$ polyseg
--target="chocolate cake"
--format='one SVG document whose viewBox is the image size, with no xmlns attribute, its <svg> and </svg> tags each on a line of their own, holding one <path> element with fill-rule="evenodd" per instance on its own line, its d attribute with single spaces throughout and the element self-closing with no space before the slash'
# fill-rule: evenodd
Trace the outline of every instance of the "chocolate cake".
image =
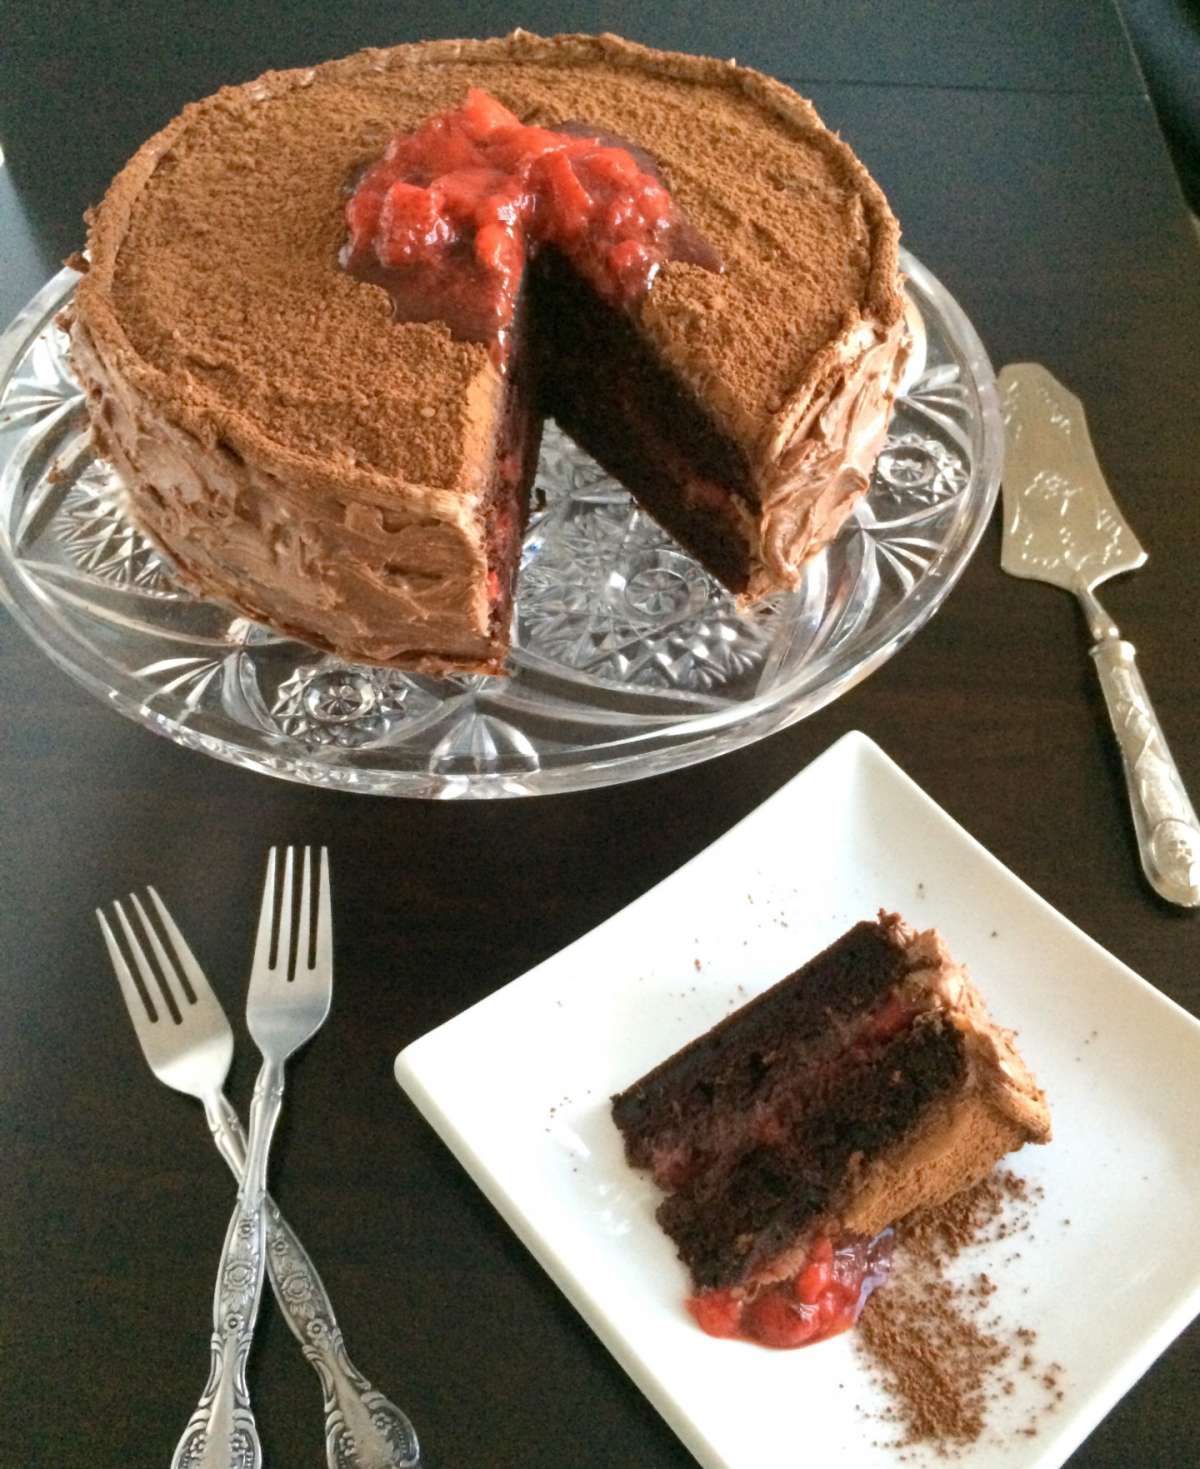
<svg viewBox="0 0 1200 1469">
<path fill-rule="evenodd" d="M 837 1282 L 839 1257 L 847 1290 L 827 1307 L 841 1329 L 861 1306 L 863 1279 L 883 1267 L 867 1244 L 914 1209 L 939 1203 L 984 1177 L 1002 1156 L 1028 1142 L 1048 1142 L 1051 1128 L 1045 1100 L 1005 1032 L 993 1023 L 977 990 L 934 931 L 916 932 L 895 915 L 881 913 L 877 921 L 859 923 L 822 953 L 614 1097 L 613 1114 L 632 1166 L 648 1170 L 667 1195 L 657 1213 L 700 1293 L 694 1305 L 700 1323 L 722 1335 L 750 1334 L 783 1346 L 803 1295 L 805 1273 L 821 1258 Z M 766 1331 L 754 1330 L 755 1300 L 762 1296 Z M 818 1271 L 818 1297 L 830 1284 L 829 1271 Z M 785 1288 L 787 1316 L 776 1287 Z"/>
<path fill-rule="evenodd" d="M 508 644 L 513 583 L 543 414 L 551 414 L 745 602 L 797 583 L 804 561 L 833 536 L 868 483 L 906 356 L 894 217 L 867 171 L 802 98 L 775 81 L 731 63 L 657 52 L 609 36 L 540 38 L 519 32 L 503 39 L 428 43 L 369 51 L 302 71 L 271 73 L 193 104 L 137 152 L 89 220 L 90 267 L 77 292 L 71 345 L 99 445 L 126 481 L 131 513 L 196 591 L 349 658 L 435 671 L 500 671 Z M 541 166 L 539 196 L 514 225 L 512 209 L 478 210 L 507 188 L 491 154 L 450 155 L 435 168 L 419 147 L 470 124 L 472 145 L 490 144 L 515 125 L 544 152 L 549 134 L 587 144 Z M 436 245 L 478 285 L 481 263 L 508 286 L 501 303 L 420 275 L 418 255 Z M 607 255 L 581 249 L 572 217 L 547 230 L 545 198 L 568 199 L 585 179 L 591 241 L 600 228 Z M 654 249 L 627 234 L 630 199 L 649 223 Z"/>
</svg>

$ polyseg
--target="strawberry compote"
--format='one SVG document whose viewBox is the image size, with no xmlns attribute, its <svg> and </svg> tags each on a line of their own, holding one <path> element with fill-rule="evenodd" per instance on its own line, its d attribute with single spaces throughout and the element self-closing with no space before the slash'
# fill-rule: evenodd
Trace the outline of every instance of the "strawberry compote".
<svg viewBox="0 0 1200 1469">
<path fill-rule="evenodd" d="M 886 1280 L 891 1268 L 893 1232 L 890 1228 L 871 1240 L 848 1236 L 836 1243 L 827 1236 L 815 1240 L 801 1269 L 793 1277 L 743 1293 L 733 1289 L 707 1291 L 688 1299 L 687 1307 L 701 1328 L 710 1335 L 744 1340 L 779 1349 L 809 1345 L 844 1332 L 856 1322 L 872 1291 Z"/>
<path fill-rule="evenodd" d="M 558 131 L 525 124 L 483 90 L 470 89 L 462 107 L 430 118 L 415 131 L 394 136 L 381 159 L 362 172 L 346 205 L 348 239 L 341 258 L 351 272 L 390 290 L 398 319 L 445 321 L 457 337 L 491 343 L 501 364 L 506 357 L 526 258 L 544 244 L 557 247 L 605 300 L 628 304 L 646 292 L 666 259 L 683 259 L 719 270 L 717 255 L 684 221 L 646 154 L 574 123 Z"/>
</svg>

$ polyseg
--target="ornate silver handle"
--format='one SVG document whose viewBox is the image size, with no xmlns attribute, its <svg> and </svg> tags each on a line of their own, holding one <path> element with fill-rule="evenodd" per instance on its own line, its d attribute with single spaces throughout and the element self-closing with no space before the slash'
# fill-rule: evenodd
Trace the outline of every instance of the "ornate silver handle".
<svg viewBox="0 0 1200 1469">
<path fill-rule="evenodd" d="M 326 1453 L 329 1469 L 414 1469 L 420 1458 L 416 1433 L 406 1415 L 370 1384 L 349 1359 L 331 1304 L 313 1263 L 274 1205 L 267 1202 L 268 1256 L 272 1279 L 291 1328 L 321 1380 L 324 1394 Z"/>
<path fill-rule="evenodd" d="M 369 1383 L 350 1361 L 327 1293 L 314 1264 L 270 1197 L 265 1203 L 266 1262 L 274 1292 L 287 1323 L 321 1379 L 324 1399 L 326 1452 L 329 1469 L 416 1469 L 421 1459 L 416 1431 L 407 1416 Z M 215 1142 L 237 1178 L 241 1178 L 245 1163 L 246 1141 L 236 1113 L 222 1093 L 206 1102 L 206 1112 Z"/>
<path fill-rule="evenodd" d="M 233 1212 L 224 1244 L 214 1293 L 212 1355 L 208 1382 L 174 1452 L 170 1469 L 259 1469 L 263 1456 L 246 1384 L 246 1366 L 261 1294 L 263 1274 L 263 1244 L 262 1209 L 248 1215 L 238 1203 Z"/>
<path fill-rule="evenodd" d="M 1091 649 L 1122 756 L 1131 808 L 1143 867 L 1150 884 L 1166 900 L 1186 907 L 1200 906 L 1200 826 L 1162 732 L 1136 664 L 1135 649 L 1112 627 Z"/>
<path fill-rule="evenodd" d="M 174 1452 L 171 1469 L 261 1469 L 262 1451 L 246 1383 L 246 1368 L 261 1297 L 265 1268 L 265 1181 L 270 1142 L 282 1106 L 283 1068 L 265 1059 L 257 1079 L 252 1103 L 250 1141 L 239 1192 L 227 1232 L 218 1269 L 214 1295 L 212 1353 L 208 1382 Z M 214 1129 L 219 1146 L 223 1142 L 219 1132 Z"/>
</svg>

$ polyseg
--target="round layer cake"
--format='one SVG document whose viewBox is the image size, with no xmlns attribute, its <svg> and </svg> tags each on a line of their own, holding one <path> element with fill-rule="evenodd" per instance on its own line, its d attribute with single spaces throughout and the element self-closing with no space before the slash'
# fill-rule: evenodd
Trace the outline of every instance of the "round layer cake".
<svg viewBox="0 0 1200 1469">
<path fill-rule="evenodd" d="M 195 591 L 347 658 L 432 671 L 501 671 L 507 650 L 519 541 L 543 413 L 550 413 L 744 602 L 797 584 L 804 562 L 834 535 L 868 484 L 906 355 L 894 216 L 868 172 L 803 99 L 776 81 L 731 63 L 653 51 L 610 36 L 541 38 L 519 32 L 503 39 L 427 43 L 369 51 L 303 71 L 274 72 L 191 105 L 136 153 L 89 219 L 89 267 L 76 295 L 71 345 L 101 452 L 115 463 L 128 490 L 130 513 Z M 603 298 L 552 248 L 532 262 L 516 319 L 521 340 L 507 361 L 442 320 L 398 320 L 386 287 L 345 268 L 348 191 L 397 136 L 459 106 L 478 88 L 525 124 L 616 140 L 647 163 L 718 264 L 668 258 L 644 292 L 620 304 Z"/>
</svg>

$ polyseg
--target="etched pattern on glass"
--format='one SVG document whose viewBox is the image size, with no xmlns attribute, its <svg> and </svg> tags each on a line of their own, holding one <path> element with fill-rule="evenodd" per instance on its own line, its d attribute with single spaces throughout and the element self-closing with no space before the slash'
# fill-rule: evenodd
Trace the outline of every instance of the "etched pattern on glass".
<svg viewBox="0 0 1200 1469">
<path fill-rule="evenodd" d="M 51 529 L 58 537 L 69 559 L 85 574 L 119 587 L 126 587 L 152 595 L 177 597 L 185 594 L 178 587 L 152 544 L 131 524 L 123 508 L 123 492 L 114 470 L 103 461 L 88 459 L 66 489 Z"/>
<path fill-rule="evenodd" d="M 388 669 L 344 664 L 335 659 L 325 659 L 322 666 L 296 668 L 277 689 L 269 713 L 279 731 L 311 748 L 333 746 L 356 748 L 380 742 L 397 732 L 416 706 L 432 702 L 404 674 Z"/>
<path fill-rule="evenodd" d="M 73 407 L 81 402 L 82 395 L 70 372 L 66 335 L 52 319 L 46 322 L 28 346 L 18 371 L 13 374 L 5 388 L 0 406 L 0 428 L 30 428 L 49 416 L 58 416 L 67 405 Z"/>
<path fill-rule="evenodd" d="M 732 597 L 553 424 L 546 426 L 533 513 L 523 549 L 509 678 L 432 678 L 344 662 L 191 596 L 127 517 L 117 475 L 89 447 L 82 396 L 71 378 L 64 335 L 52 319 L 74 287 L 70 271 L 51 282 L 7 332 L 0 350 L 1 573 L 4 596 L 34 638 L 92 688 L 105 688 L 119 709 L 186 745 L 253 768 L 316 784 L 358 790 L 445 797 L 507 795 L 596 784 L 693 762 L 811 713 L 876 666 L 934 610 L 971 552 L 996 493 L 999 426 L 990 371 L 964 319 L 936 282 L 907 259 L 911 292 L 924 318 L 929 346 L 921 376 L 900 402 L 869 493 L 833 546 L 809 563 L 801 589 L 739 613 Z"/>
<path fill-rule="evenodd" d="M 531 525 L 518 598 L 518 647 L 535 657 L 603 681 L 655 689 L 718 693 L 765 663 L 777 606 L 774 601 L 739 616 L 732 597 L 553 425 L 549 425 L 538 482 L 547 504 Z"/>
</svg>

